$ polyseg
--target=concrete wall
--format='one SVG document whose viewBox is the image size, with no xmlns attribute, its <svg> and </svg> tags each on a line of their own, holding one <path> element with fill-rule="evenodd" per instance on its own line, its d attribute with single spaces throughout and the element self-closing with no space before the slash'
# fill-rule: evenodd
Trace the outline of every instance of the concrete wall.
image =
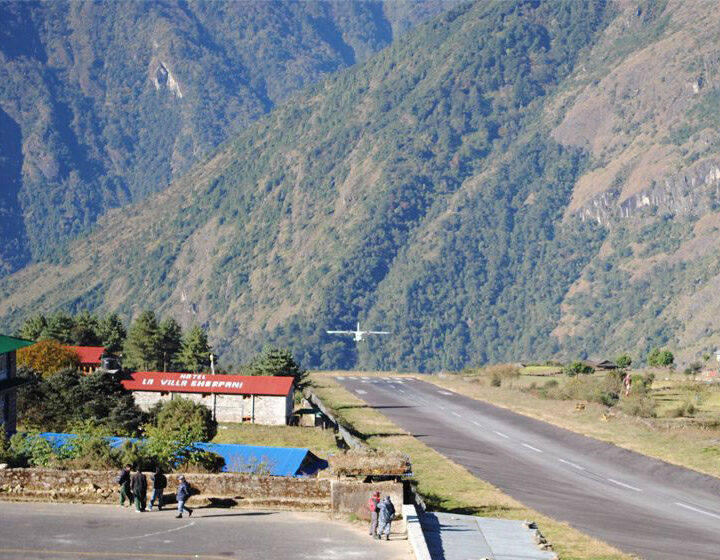
<svg viewBox="0 0 720 560">
<path fill-rule="evenodd" d="M 261 477 L 235 473 L 209 474 L 191 474 L 186 474 L 187 482 L 199 493 L 191 497 L 191 504 L 251 507 L 343 513 L 353 513 L 362 518 L 370 518 L 365 509 L 365 504 L 373 491 L 380 491 L 382 496 L 390 494 L 399 514 L 402 503 L 402 484 L 392 482 L 369 484 L 355 481 L 311 478 Z M 51 469 L 0 469 L 0 500 L 25 501 L 54 501 L 80 503 L 115 503 L 119 500 L 118 485 L 114 482 L 118 472 L 81 470 L 75 471 L 63 471 Z M 177 475 L 168 475 L 168 488 L 165 496 L 172 502 L 177 486 Z"/>
<path fill-rule="evenodd" d="M 254 396 L 254 422 L 259 424 L 278 425 L 283 425 L 287 423 L 293 409 L 293 396 L 291 394 L 285 397 L 277 396 Z M 253 422 L 253 397 L 244 395 L 216 395 L 216 417 L 219 422 Z M 147 411 L 158 402 L 170 400 L 172 393 L 167 393 L 140 391 L 133 391 L 135 401 L 141 409 Z M 212 394 L 188 393 L 174 393 L 178 397 L 185 398 L 204 405 L 212 410 L 213 402 Z"/>
</svg>

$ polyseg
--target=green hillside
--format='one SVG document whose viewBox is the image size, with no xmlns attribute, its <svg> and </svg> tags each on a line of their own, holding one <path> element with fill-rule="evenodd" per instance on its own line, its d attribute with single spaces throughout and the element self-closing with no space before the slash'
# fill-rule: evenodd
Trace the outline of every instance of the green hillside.
<svg viewBox="0 0 720 560">
<path fill-rule="evenodd" d="M 717 341 L 711 326 L 700 326 L 697 307 L 718 279 L 717 212 L 714 201 L 720 170 L 715 164 L 717 132 L 706 124 L 717 104 L 712 39 L 718 18 L 705 2 L 641 2 L 636 5 L 570 2 L 481 2 L 462 5 L 413 30 L 370 59 L 303 91 L 246 129 L 162 193 L 101 218 L 91 235 L 72 244 L 63 255 L 13 274 L 1 283 L 0 321 L 11 329 L 29 313 L 54 309 L 116 311 L 128 317 L 149 306 L 186 324 L 204 324 L 224 363 L 239 363 L 267 342 L 290 346 L 305 368 L 457 369 L 479 362 L 631 352 L 638 361 L 650 346 L 668 343 L 690 355 Z M 323 333 L 328 328 L 350 328 L 359 320 L 366 327 L 394 332 L 359 344 Z"/>
<path fill-rule="evenodd" d="M 87 231 L 109 209 L 140 200 L 163 189 L 230 135 L 288 98 L 293 93 L 328 74 L 361 61 L 391 43 L 398 34 L 457 2 L 451 1 L 336 2 L 250 1 L 214 2 L 199 0 L 186 2 L 86 1 L 21 2 L 6 0 L 0 1 L 0 173 L 3 180 L 0 204 L 0 275 L 15 270 L 32 258 L 41 259 L 61 250 L 63 242 Z"/>
</svg>

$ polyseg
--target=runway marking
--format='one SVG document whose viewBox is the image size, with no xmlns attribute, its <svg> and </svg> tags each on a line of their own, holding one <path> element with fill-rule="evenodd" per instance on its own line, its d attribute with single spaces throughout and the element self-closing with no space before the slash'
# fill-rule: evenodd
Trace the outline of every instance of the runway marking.
<svg viewBox="0 0 720 560">
<path fill-rule="evenodd" d="M 336 379 L 339 380 L 345 380 L 345 377 L 341 376 L 336 376 Z"/>
<path fill-rule="evenodd" d="M 472 421 L 473 424 L 479 427 L 483 427 L 481 426 L 483 425 L 475 421 Z"/>
<path fill-rule="evenodd" d="M 369 380 L 369 377 L 365 376 L 360 377 L 364 380 Z"/>
<path fill-rule="evenodd" d="M 368 379 L 361 379 L 362 384 L 363 383 L 367 383 L 368 381 Z"/>
<path fill-rule="evenodd" d="M 558 459 L 559 462 L 566 464 L 578 470 L 585 470 L 585 468 L 581 466 L 571 462 L 567 461 L 563 459 Z"/>
<path fill-rule="evenodd" d="M 496 431 L 494 431 L 494 433 L 506 439 L 510 439 L 511 438 L 507 435 L 503 433 Z"/>
<path fill-rule="evenodd" d="M 522 447 L 523 446 L 534 451 L 539 453 L 543 453 L 543 451 L 526 443 L 522 443 Z"/>
<path fill-rule="evenodd" d="M 0 553 L 20 554 L 22 558 L 26 558 L 29 554 L 53 556 L 87 557 L 94 558 L 102 557 L 125 558 L 154 558 L 177 559 L 188 559 L 188 554 L 149 553 L 145 552 L 141 553 L 125 552 L 97 551 L 90 552 L 86 551 L 53 550 L 45 549 L 11 548 L 6 548 L 0 547 Z M 227 560 L 227 556 L 197 555 L 191 555 L 195 558 L 202 560 Z"/>
<path fill-rule="evenodd" d="M 450 396 L 451 396 L 454 394 L 446 391 L 443 391 L 441 390 L 437 392 L 443 395 Z"/>
<path fill-rule="evenodd" d="M 632 490 L 637 492 L 641 492 L 643 490 L 642 489 L 629 485 L 611 478 L 606 479 L 615 484 Z"/>
<path fill-rule="evenodd" d="M 366 391 L 362 389 L 356 389 L 356 392 L 359 394 L 367 394 L 367 391 Z"/>
<path fill-rule="evenodd" d="M 401 389 L 397 389 L 397 390 L 399 393 L 403 393 L 404 395 L 405 391 Z"/>
<path fill-rule="evenodd" d="M 715 518 L 720 519 L 720 515 L 719 515 L 699 509 L 689 505 L 678 502 L 675 502 L 675 505 L 695 512 L 709 516 Z"/>
<path fill-rule="evenodd" d="M 450 412 L 455 416 L 457 417 L 461 417 L 462 416 L 458 413 L 454 411 Z"/>
<path fill-rule="evenodd" d="M 115 539 L 107 539 L 110 540 L 119 540 L 140 539 L 148 537 L 156 536 L 162 534 L 173 532 L 181 530 L 186 529 L 195 525 L 194 520 L 186 525 L 181 526 L 166 530 L 142 535 L 138 536 L 130 536 L 132 537 L 125 536 L 121 538 Z"/>
</svg>

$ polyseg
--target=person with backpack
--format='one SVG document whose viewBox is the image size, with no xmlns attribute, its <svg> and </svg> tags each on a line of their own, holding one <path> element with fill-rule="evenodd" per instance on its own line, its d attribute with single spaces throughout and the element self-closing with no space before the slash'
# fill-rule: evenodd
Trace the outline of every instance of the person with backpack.
<svg viewBox="0 0 720 560">
<path fill-rule="evenodd" d="M 119 484 L 120 504 L 123 507 L 127 507 L 133 504 L 133 498 L 130 487 L 130 477 L 131 465 L 127 464 L 120 472 L 116 478 L 116 483 Z M 128 506 L 125 506 L 125 500 L 128 500 Z"/>
<path fill-rule="evenodd" d="M 176 495 L 178 506 L 178 513 L 175 518 L 182 518 L 183 510 L 187 511 L 189 517 L 192 517 L 193 510 L 185 507 L 185 503 L 190 496 L 190 491 L 189 486 L 186 481 L 184 475 L 181 475 L 178 477 L 179 483 Z"/>
<path fill-rule="evenodd" d="M 141 468 L 138 468 L 135 474 L 132 475 L 130 485 L 131 490 L 135 497 L 135 504 L 136 512 L 140 513 L 145 511 L 146 507 L 147 493 L 147 478 L 143 473 Z"/>
<path fill-rule="evenodd" d="M 374 491 L 368 501 L 367 507 L 370 512 L 370 522 L 369 535 L 376 536 L 378 524 L 378 512 L 377 507 L 380 500 L 380 492 Z"/>
<path fill-rule="evenodd" d="M 390 496 L 386 496 L 386 498 L 380 502 L 377 507 L 378 511 L 378 517 L 379 525 L 378 534 L 374 537 L 381 540 L 384 533 L 388 541 L 391 528 L 391 523 L 395 513 L 395 508 L 391 500 Z"/>
<path fill-rule="evenodd" d="M 164 491 L 167 486 L 167 478 L 163 473 L 161 468 L 158 466 L 152 476 L 153 487 L 153 491 L 150 503 L 149 510 L 152 511 L 157 498 L 158 510 L 161 512 L 164 504 Z"/>
</svg>

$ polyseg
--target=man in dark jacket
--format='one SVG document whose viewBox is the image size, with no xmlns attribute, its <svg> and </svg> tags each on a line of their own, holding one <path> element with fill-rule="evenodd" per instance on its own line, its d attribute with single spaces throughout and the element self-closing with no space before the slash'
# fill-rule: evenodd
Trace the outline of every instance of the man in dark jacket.
<svg viewBox="0 0 720 560">
<path fill-rule="evenodd" d="M 391 500 L 390 496 L 388 496 L 378 504 L 378 515 L 379 525 L 377 538 L 382 539 L 384 533 L 388 541 L 391 528 L 391 523 L 395 513 L 395 508 Z"/>
<path fill-rule="evenodd" d="M 127 499 L 129 507 L 132 504 L 133 498 L 130 487 L 130 477 L 131 465 L 125 465 L 124 469 L 121 469 L 116 481 L 119 485 L 120 501 L 120 506 L 125 506 L 125 500 Z"/>
<path fill-rule="evenodd" d="M 160 467 L 157 467 L 154 474 L 152 475 L 153 489 L 153 493 L 150 502 L 149 510 L 152 511 L 156 498 L 158 502 L 158 510 L 162 510 L 164 503 L 164 498 L 163 496 L 164 490 L 167 486 L 167 480 Z"/>
<path fill-rule="evenodd" d="M 139 467 L 136 473 L 131 476 L 130 486 L 132 492 L 135 497 L 135 502 L 136 512 L 141 512 L 145 511 L 147 495 L 147 480 L 141 469 Z"/>
<path fill-rule="evenodd" d="M 182 518 L 183 510 L 187 511 L 190 518 L 192 516 L 193 510 L 185 507 L 185 503 L 190 496 L 190 492 L 189 487 L 183 475 L 180 475 L 178 478 L 179 483 L 176 495 L 178 506 L 178 513 L 175 518 Z"/>
</svg>

